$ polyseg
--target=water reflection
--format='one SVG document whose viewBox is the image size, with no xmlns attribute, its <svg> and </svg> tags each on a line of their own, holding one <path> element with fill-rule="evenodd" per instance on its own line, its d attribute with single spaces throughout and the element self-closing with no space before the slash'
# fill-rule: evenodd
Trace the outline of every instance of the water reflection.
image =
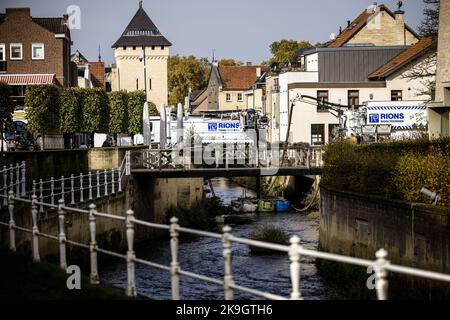
<svg viewBox="0 0 450 320">
<path fill-rule="evenodd" d="M 237 284 L 289 297 L 291 290 L 289 271 L 289 259 L 287 255 L 252 256 L 247 245 L 233 244 L 233 269 L 234 279 Z M 197 238 L 193 240 L 180 242 L 180 263 L 182 269 L 219 279 L 223 278 L 223 271 L 222 244 L 220 240 L 205 238 Z M 256 229 L 265 225 L 270 224 L 280 227 L 290 235 L 299 235 L 305 248 L 317 250 L 319 221 L 315 218 L 299 214 L 264 214 L 251 224 L 239 226 L 233 226 L 233 234 L 238 236 L 247 237 Z M 139 294 L 155 299 L 170 299 L 171 281 L 168 272 L 136 264 L 137 287 Z M 327 282 L 318 275 L 313 259 L 303 256 L 301 268 L 301 284 L 302 294 L 305 299 L 329 299 L 333 297 L 334 290 Z M 200 300 L 223 299 L 223 288 L 181 276 L 181 298 L 189 300 Z M 139 252 L 138 256 L 161 264 L 170 265 L 170 249 L 168 240 L 154 242 Z M 226 205 L 234 199 L 243 195 L 243 188 L 224 179 L 213 180 L 213 186 L 217 196 L 221 197 Z M 125 263 L 107 267 L 102 274 L 102 280 L 110 284 L 125 288 L 127 280 Z M 256 299 L 258 298 L 244 293 L 235 292 L 235 299 Z M 253 192 L 248 192 L 248 196 L 254 196 Z"/>
</svg>

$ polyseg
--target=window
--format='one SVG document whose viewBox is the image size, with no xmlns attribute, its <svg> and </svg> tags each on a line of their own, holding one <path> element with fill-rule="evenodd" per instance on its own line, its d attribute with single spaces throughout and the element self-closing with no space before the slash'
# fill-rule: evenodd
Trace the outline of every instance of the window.
<svg viewBox="0 0 450 320">
<path fill-rule="evenodd" d="M 134 49 L 132 50 L 136 50 L 136 46 L 131 47 Z"/>
<path fill-rule="evenodd" d="M 140 79 L 136 78 L 136 90 L 139 90 L 139 80 Z"/>
<path fill-rule="evenodd" d="M 44 44 L 42 43 L 33 43 L 32 46 L 32 60 L 44 60 Z"/>
<path fill-rule="evenodd" d="M 402 101 L 402 91 L 400 90 L 392 90 L 391 93 L 391 101 Z"/>
<path fill-rule="evenodd" d="M 22 52 L 23 52 L 22 48 L 22 44 L 16 44 L 12 43 L 14 44 L 10 44 L 10 59 L 13 60 L 22 60 L 23 57 Z"/>
<path fill-rule="evenodd" d="M 127 46 L 123 46 L 123 50 L 127 50 Z"/>
<path fill-rule="evenodd" d="M 242 93 L 238 93 L 237 96 L 237 101 L 239 102 L 243 102 L 243 97 Z"/>
<path fill-rule="evenodd" d="M 152 90 L 152 80 L 150 77 L 149 82 L 149 90 Z"/>
<path fill-rule="evenodd" d="M 231 93 L 226 93 L 226 102 L 232 102 L 232 97 Z"/>
<path fill-rule="evenodd" d="M 349 90 L 348 93 L 348 106 L 358 106 L 359 104 L 359 91 L 357 90 Z"/>
<path fill-rule="evenodd" d="M 161 50 L 164 50 L 165 47 L 163 46 L 161 46 Z"/>
<path fill-rule="evenodd" d="M 313 146 L 318 145 L 323 145 L 324 143 L 325 128 L 324 124 L 312 124 L 311 127 L 311 143 Z"/>
<path fill-rule="evenodd" d="M 5 72 L 7 70 L 6 65 L 6 53 L 5 46 L 4 44 L 0 44 L 0 72 Z"/>
<path fill-rule="evenodd" d="M 319 102 L 328 102 L 329 100 L 329 91 L 327 90 L 320 90 L 318 91 L 317 92 L 317 99 L 321 101 Z M 326 112 L 328 111 L 327 108 L 326 108 L 319 103 L 318 107 L 317 108 L 317 112 Z"/>
<path fill-rule="evenodd" d="M 153 49 L 151 50 L 155 50 L 155 46 L 150 47 Z"/>
</svg>

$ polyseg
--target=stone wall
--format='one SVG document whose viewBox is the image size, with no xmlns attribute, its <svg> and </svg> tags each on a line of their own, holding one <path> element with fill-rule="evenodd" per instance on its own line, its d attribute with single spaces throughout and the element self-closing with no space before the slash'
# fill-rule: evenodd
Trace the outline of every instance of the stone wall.
<svg viewBox="0 0 450 320">
<path fill-rule="evenodd" d="M 346 192 L 331 190 L 321 186 L 320 232 L 320 249 L 327 252 L 374 260 L 376 251 L 381 248 L 386 249 L 389 254 L 388 258 L 392 263 L 449 274 L 450 270 L 450 209 L 434 207 L 422 204 L 415 204 Z M 440 287 L 442 283 L 433 282 L 432 286 Z M 446 288 L 446 294 L 450 294 L 450 289 Z M 429 288 L 430 284 L 428 282 L 425 287 Z"/>
</svg>

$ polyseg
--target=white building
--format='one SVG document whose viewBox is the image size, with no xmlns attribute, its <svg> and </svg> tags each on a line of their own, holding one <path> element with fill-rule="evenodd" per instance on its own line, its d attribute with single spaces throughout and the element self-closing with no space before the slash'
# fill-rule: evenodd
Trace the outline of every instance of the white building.
<svg viewBox="0 0 450 320">
<path fill-rule="evenodd" d="M 335 132 L 334 128 L 339 127 L 340 119 L 328 111 L 321 109 L 305 96 L 344 106 L 351 111 L 345 113 L 346 117 L 341 119 L 348 129 L 356 124 L 360 125 L 360 119 L 353 119 L 351 110 L 355 110 L 371 101 L 397 101 L 404 100 L 425 101 L 431 98 L 423 92 L 428 91 L 423 79 L 414 79 L 407 77 L 410 70 L 420 65 L 428 54 L 436 47 L 431 38 L 424 38 L 413 46 L 389 46 L 385 47 L 365 46 L 351 46 L 336 48 L 320 48 L 303 51 L 300 56 L 304 71 L 287 72 L 279 74 L 276 78 L 277 90 L 272 90 L 271 97 L 271 108 L 272 120 L 276 122 L 275 114 L 279 111 L 279 126 L 272 124 L 270 135 L 273 142 L 286 140 L 291 106 L 294 102 L 292 118 L 288 141 L 292 143 L 304 142 L 313 145 L 320 145 L 328 143 Z M 279 98 L 279 105 L 277 105 L 276 94 Z"/>
</svg>

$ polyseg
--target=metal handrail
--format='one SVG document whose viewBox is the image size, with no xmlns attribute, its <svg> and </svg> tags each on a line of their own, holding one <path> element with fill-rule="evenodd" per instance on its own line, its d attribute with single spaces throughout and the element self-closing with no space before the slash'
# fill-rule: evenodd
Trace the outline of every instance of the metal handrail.
<svg viewBox="0 0 450 320">
<path fill-rule="evenodd" d="M 15 230 L 27 232 L 32 234 L 33 259 L 39 262 L 39 237 L 44 237 L 51 240 L 58 240 L 60 247 L 60 265 L 64 270 L 67 266 L 66 257 L 66 244 L 74 245 L 90 250 L 91 256 L 91 283 L 99 283 L 97 260 L 97 253 L 109 255 L 125 260 L 127 264 L 127 276 L 128 280 L 126 292 L 128 296 L 136 296 L 135 263 L 170 271 L 172 279 L 172 298 L 176 300 L 180 299 L 179 276 L 184 276 L 218 285 L 223 286 L 226 299 L 233 299 L 235 290 L 244 292 L 268 299 L 286 299 L 285 297 L 235 284 L 233 278 L 231 257 L 232 253 L 232 244 L 236 243 L 288 253 L 290 261 L 290 272 L 292 287 L 290 299 L 297 300 L 302 299 L 300 287 L 300 270 L 301 256 L 306 256 L 365 267 L 373 266 L 375 272 L 376 282 L 377 298 L 381 300 L 387 299 L 387 271 L 436 280 L 450 282 L 450 275 L 391 264 L 387 259 L 387 252 L 382 249 L 377 252 L 375 260 L 369 260 L 306 249 L 300 245 L 300 240 L 296 235 L 290 239 L 291 245 L 281 245 L 232 236 L 231 227 L 225 226 L 222 234 L 180 227 L 177 218 L 171 218 L 170 225 L 146 222 L 135 218 L 132 210 L 127 211 L 126 216 L 97 212 L 94 204 L 90 204 L 89 211 L 66 206 L 62 200 L 56 205 L 38 201 L 35 195 L 29 200 L 14 196 L 14 192 L 10 191 L 7 198 L 10 218 L 9 223 L 0 222 L 0 226 L 8 226 L 10 231 L 10 250 L 15 250 Z M 178 261 L 179 241 L 179 233 L 187 233 L 222 240 L 225 271 L 223 280 L 215 279 L 204 275 L 182 270 Z M 171 237 L 170 243 L 172 259 L 170 266 L 168 266 L 137 258 L 134 251 L 135 225 L 168 230 Z M 124 221 L 126 227 L 127 253 L 123 254 L 104 249 L 98 247 L 96 240 L 96 217 Z M 91 239 L 89 245 L 66 239 L 65 228 L 65 216 L 67 212 L 79 213 L 89 215 L 89 229 Z M 58 236 L 41 233 L 38 228 L 37 221 L 37 207 L 41 206 L 58 209 L 59 231 Z M 14 201 L 31 204 L 33 225 L 32 229 L 23 228 L 15 225 L 14 214 Z M 0 198 L 5 196 L 0 194 Z"/>
</svg>

